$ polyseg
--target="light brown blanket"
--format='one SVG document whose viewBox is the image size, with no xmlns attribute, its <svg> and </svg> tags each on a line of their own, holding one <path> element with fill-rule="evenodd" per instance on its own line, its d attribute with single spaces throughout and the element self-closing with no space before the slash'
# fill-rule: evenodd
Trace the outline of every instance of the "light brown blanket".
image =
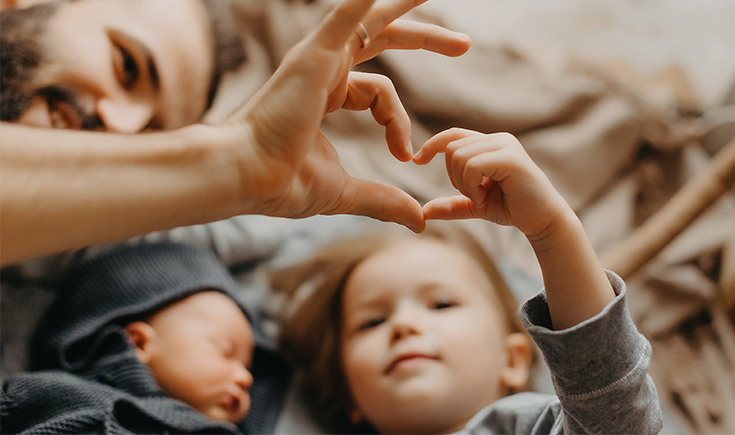
<svg viewBox="0 0 735 435">
<path fill-rule="evenodd" d="M 419 146 L 431 134 L 455 125 L 488 133 L 506 131 L 514 133 L 580 217 L 600 258 L 653 213 L 696 172 L 703 170 L 710 157 L 700 143 L 707 126 L 694 117 L 679 115 L 681 108 L 692 109 L 690 100 L 679 98 L 693 93 L 680 78 L 662 84 L 669 87 L 671 98 L 660 98 L 661 82 L 653 99 L 647 83 L 637 82 L 600 66 L 572 60 L 550 63 L 501 41 L 473 39 L 473 48 L 462 58 L 449 59 L 425 52 L 389 52 L 358 68 L 390 75 L 413 121 L 414 145 Z M 721 284 L 733 281 L 735 266 L 735 196 L 731 191 L 629 280 L 631 310 L 640 330 L 654 345 L 652 372 L 664 406 L 673 411 L 688 430 L 697 433 L 735 433 L 735 403 L 735 329 L 722 301 Z M 289 47 L 313 27 L 330 5 L 330 0 L 311 2 L 241 0 L 234 7 L 249 48 L 249 61 L 241 71 L 228 78 L 208 119 L 219 120 L 262 85 Z M 355 176 L 400 186 L 421 202 L 455 192 L 447 180 L 441 158 L 424 168 L 395 161 L 386 150 L 382 131 L 367 113 L 338 112 L 327 117 L 323 130 L 336 146 L 346 170 Z M 482 221 L 469 221 L 465 224 L 492 253 L 503 257 L 540 280 L 538 266 L 527 242 L 515 229 L 501 227 Z M 413 18 L 442 24 L 441 16 L 424 7 Z"/>
</svg>

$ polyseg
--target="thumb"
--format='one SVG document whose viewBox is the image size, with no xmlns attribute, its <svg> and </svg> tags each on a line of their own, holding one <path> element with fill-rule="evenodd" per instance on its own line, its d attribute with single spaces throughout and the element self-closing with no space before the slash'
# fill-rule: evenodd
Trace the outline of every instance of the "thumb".
<svg viewBox="0 0 735 435">
<path fill-rule="evenodd" d="M 475 204 L 468 198 L 462 195 L 456 195 L 456 196 L 437 198 L 430 201 L 424 205 L 423 210 L 425 220 L 448 220 L 469 219 L 479 217 Z"/>
<path fill-rule="evenodd" d="M 422 232 L 425 228 L 426 224 L 420 204 L 412 197 L 397 187 L 374 182 L 362 180 L 350 177 L 335 208 L 326 214 L 347 214 L 367 216 L 381 221 L 398 223 L 417 233 Z"/>
</svg>

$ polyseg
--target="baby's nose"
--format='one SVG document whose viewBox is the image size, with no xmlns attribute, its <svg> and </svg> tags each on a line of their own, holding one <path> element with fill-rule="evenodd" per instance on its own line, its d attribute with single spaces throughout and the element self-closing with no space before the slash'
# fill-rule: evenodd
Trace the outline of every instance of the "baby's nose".
<svg viewBox="0 0 735 435">
<path fill-rule="evenodd" d="M 252 374 L 247 368 L 243 367 L 237 371 L 236 377 L 235 381 L 237 385 L 245 391 L 246 391 L 251 387 L 254 380 Z"/>
</svg>

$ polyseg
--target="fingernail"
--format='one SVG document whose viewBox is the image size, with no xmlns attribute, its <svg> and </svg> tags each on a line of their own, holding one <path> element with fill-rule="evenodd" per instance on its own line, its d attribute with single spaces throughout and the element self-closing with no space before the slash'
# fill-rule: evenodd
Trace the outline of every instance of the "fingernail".
<svg viewBox="0 0 735 435">
<path fill-rule="evenodd" d="M 418 149 L 420 150 L 413 155 L 413 160 L 415 161 L 420 159 L 423 153 L 422 154 L 423 149 Z"/>
</svg>

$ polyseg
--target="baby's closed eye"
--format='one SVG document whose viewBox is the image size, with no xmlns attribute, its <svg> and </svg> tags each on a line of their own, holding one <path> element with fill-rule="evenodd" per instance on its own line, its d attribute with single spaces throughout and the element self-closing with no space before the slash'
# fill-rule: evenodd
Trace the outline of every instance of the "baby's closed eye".
<svg viewBox="0 0 735 435">
<path fill-rule="evenodd" d="M 234 341 L 223 338 L 215 338 L 213 341 L 214 344 L 225 357 L 229 357 L 233 356 L 236 352 L 236 347 Z"/>
</svg>

